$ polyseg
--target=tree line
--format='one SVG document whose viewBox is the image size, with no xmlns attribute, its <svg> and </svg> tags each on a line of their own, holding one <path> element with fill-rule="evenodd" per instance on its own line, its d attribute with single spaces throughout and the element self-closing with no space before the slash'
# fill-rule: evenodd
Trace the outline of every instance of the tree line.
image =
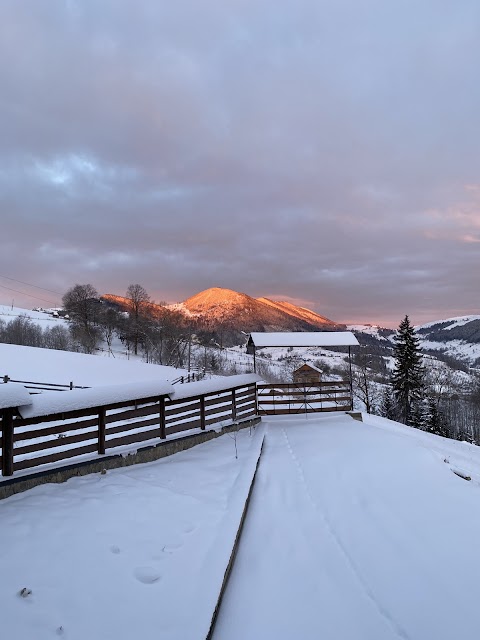
<svg viewBox="0 0 480 640">
<path fill-rule="evenodd" d="M 132 284 L 128 286 L 123 300 L 117 302 L 101 296 L 92 284 L 75 284 L 62 296 L 62 309 L 58 314 L 68 320 L 68 324 L 43 327 L 26 315 L 20 315 L 8 323 L 0 319 L 0 342 L 28 346 L 92 354 L 99 349 L 106 349 L 114 358 L 120 349 L 124 355 L 140 356 L 144 362 L 183 368 L 191 368 L 232 374 L 232 364 L 220 356 L 220 349 L 227 342 L 234 344 L 236 337 L 225 322 L 218 325 L 210 324 L 207 318 L 191 317 L 163 303 L 154 303 L 145 288 L 139 284 Z"/>
<path fill-rule="evenodd" d="M 461 366 L 455 369 L 455 363 L 451 360 L 447 363 L 422 352 L 419 339 L 407 315 L 400 324 L 395 336 L 393 352 L 394 368 L 391 374 L 387 371 L 385 359 L 365 352 L 361 353 L 354 358 L 353 385 L 355 397 L 361 401 L 367 411 L 442 436 L 463 440 L 480 445 L 480 381 L 466 375 Z"/>
</svg>

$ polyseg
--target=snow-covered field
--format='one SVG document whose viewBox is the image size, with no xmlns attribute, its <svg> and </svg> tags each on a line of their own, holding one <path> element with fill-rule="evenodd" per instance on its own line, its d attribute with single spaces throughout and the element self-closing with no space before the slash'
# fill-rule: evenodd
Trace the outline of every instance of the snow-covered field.
<svg viewBox="0 0 480 640">
<path fill-rule="evenodd" d="M 74 385 L 91 387 L 126 383 L 132 382 L 173 380 L 179 376 L 188 374 L 186 370 L 134 361 L 61 351 L 14 345 L 0 343 L 0 377 L 6 375 L 15 380 L 52 383 L 68 385 L 72 381 Z"/>
<path fill-rule="evenodd" d="M 0 566 L 1 638 L 15 640 L 48 640 L 59 636 L 71 640 L 167 640 L 195 640 L 206 637 L 262 442 L 263 429 L 259 427 L 254 431 L 245 430 L 237 434 L 238 459 L 235 458 L 235 442 L 227 435 L 160 461 L 73 479 L 62 485 L 44 485 L 0 502 Z M 32 592 L 23 597 L 19 594 L 22 589 Z"/>
<path fill-rule="evenodd" d="M 478 544 L 480 537 L 480 449 L 463 443 L 446 440 L 378 418 L 368 418 L 368 424 L 360 424 L 346 417 L 311 418 L 270 420 L 263 456 L 235 566 L 221 609 L 214 639 L 218 640 L 271 639 L 334 640 L 450 640 L 457 637 L 472 640 L 479 637 L 478 578 L 480 571 Z M 470 483 L 451 473 L 454 467 L 472 475 Z"/>
<path fill-rule="evenodd" d="M 52 315 L 53 311 L 48 312 L 44 310 L 42 311 L 26 309 L 12 306 L 0 305 L 0 319 L 7 323 L 19 317 L 28 317 L 33 322 L 40 325 L 43 329 L 48 326 L 51 327 L 60 325 L 64 326 L 68 326 L 68 321 Z"/>
<path fill-rule="evenodd" d="M 332 640 L 426 640 L 477 639 L 480 627 L 477 590 L 480 561 L 477 544 L 480 537 L 480 448 L 427 434 L 381 418 L 366 416 L 363 425 L 347 416 L 273 418 L 263 422 L 266 432 L 264 449 L 239 550 L 215 631 L 216 640 L 325 639 Z M 62 485 L 46 485 L 0 502 L 0 600 L 2 604 L 2 636 L 18 640 L 43 640 L 59 635 L 71 640 L 204 638 L 231 544 L 234 526 L 259 447 L 263 427 L 258 427 L 255 436 L 246 431 L 238 433 L 239 459 L 235 460 L 233 439 L 227 435 L 162 461 L 70 480 Z M 472 477 L 470 483 L 453 474 L 453 469 Z M 17 594 L 25 587 L 33 592 L 24 598 Z"/>
</svg>

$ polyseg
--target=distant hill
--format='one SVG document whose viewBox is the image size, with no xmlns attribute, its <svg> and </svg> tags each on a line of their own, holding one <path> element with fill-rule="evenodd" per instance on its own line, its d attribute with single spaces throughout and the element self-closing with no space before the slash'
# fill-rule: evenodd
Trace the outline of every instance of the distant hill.
<svg viewBox="0 0 480 640">
<path fill-rule="evenodd" d="M 416 327 L 416 332 L 423 352 L 432 354 L 441 359 L 452 364 L 453 360 L 468 370 L 468 366 L 480 367 L 480 315 L 470 315 L 441 320 L 424 324 Z M 361 345 L 368 346 L 372 352 L 390 356 L 393 352 L 395 331 L 369 325 L 352 325 L 347 328 L 354 332 Z"/>
<path fill-rule="evenodd" d="M 334 322 L 312 311 L 299 307 L 287 302 L 273 301 L 266 298 L 253 298 L 245 294 L 223 288 L 211 288 L 197 294 L 186 300 L 178 307 L 189 314 L 205 320 L 210 326 L 226 326 L 231 329 L 244 332 L 259 331 L 295 331 L 332 330 L 339 326 Z"/>
<path fill-rule="evenodd" d="M 202 325 L 212 331 L 227 331 L 248 333 L 252 331 L 303 331 L 334 330 L 344 327 L 312 311 L 284 301 L 275 301 L 265 298 L 252 298 L 246 294 L 223 288 L 210 288 L 195 295 L 180 303 L 166 306 L 167 308 L 182 313 L 185 317 L 194 318 Z M 101 298 L 123 310 L 128 310 L 128 302 L 126 298 L 107 293 Z M 149 302 L 145 308 L 153 315 L 166 308 Z"/>
<path fill-rule="evenodd" d="M 422 347 L 425 350 L 442 352 L 452 357 L 477 366 L 477 368 L 480 364 L 480 315 L 469 315 L 431 322 L 417 327 L 417 333 L 421 341 Z"/>
</svg>

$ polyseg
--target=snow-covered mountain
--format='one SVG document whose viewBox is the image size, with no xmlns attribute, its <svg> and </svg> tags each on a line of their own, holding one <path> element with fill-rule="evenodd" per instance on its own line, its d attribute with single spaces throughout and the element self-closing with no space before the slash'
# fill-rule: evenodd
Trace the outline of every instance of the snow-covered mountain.
<svg viewBox="0 0 480 640">
<path fill-rule="evenodd" d="M 298 307 L 290 303 L 281 301 L 273 301 L 266 298 L 253 298 L 245 294 L 223 288 L 211 288 L 197 294 L 183 302 L 183 307 L 191 314 L 204 318 L 211 325 L 227 325 L 233 329 L 249 332 L 254 331 L 293 331 L 326 329 L 336 327 L 334 322 L 309 310 Z"/>
<path fill-rule="evenodd" d="M 214 287 L 203 291 L 178 304 L 169 305 L 170 309 L 181 312 L 188 317 L 194 317 L 213 330 L 225 329 L 233 331 L 242 331 L 247 333 L 253 331 L 313 331 L 321 329 L 334 329 L 341 326 L 330 320 L 312 311 L 284 301 L 275 301 L 265 298 L 252 298 L 246 294 L 223 288 Z M 110 294 L 106 294 L 102 298 L 123 308 L 127 307 L 127 299 Z M 149 304 L 147 308 L 153 312 L 158 305 Z"/>
<path fill-rule="evenodd" d="M 465 361 L 472 365 L 478 365 L 480 358 L 480 315 L 467 315 L 428 323 L 416 328 L 423 349 L 442 352 L 451 357 Z"/>
<path fill-rule="evenodd" d="M 480 315 L 469 315 L 431 322 L 416 327 L 416 331 L 420 341 L 420 346 L 424 352 L 433 352 L 435 356 L 442 354 L 470 366 L 480 366 Z M 384 352 L 384 356 L 393 347 L 395 331 L 372 325 L 351 325 L 347 328 L 355 333 L 361 345 L 366 345 Z"/>
</svg>

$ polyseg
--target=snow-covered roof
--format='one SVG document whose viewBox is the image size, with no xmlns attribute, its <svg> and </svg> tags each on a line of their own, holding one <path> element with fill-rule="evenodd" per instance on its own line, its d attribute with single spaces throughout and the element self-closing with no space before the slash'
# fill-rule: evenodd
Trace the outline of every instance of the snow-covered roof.
<svg viewBox="0 0 480 640">
<path fill-rule="evenodd" d="M 310 370 L 312 370 L 321 374 L 323 373 L 320 369 L 309 363 L 305 362 L 292 373 L 296 373 L 300 371 L 304 368 L 306 367 L 307 368 Z"/>
<path fill-rule="evenodd" d="M 325 331 L 319 332 L 255 332 L 250 334 L 249 344 L 254 344 L 256 348 L 273 347 L 320 347 L 343 346 L 356 346 L 359 344 L 357 339 L 352 332 L 348 331 L 343 332 Z"/>
</svg>

